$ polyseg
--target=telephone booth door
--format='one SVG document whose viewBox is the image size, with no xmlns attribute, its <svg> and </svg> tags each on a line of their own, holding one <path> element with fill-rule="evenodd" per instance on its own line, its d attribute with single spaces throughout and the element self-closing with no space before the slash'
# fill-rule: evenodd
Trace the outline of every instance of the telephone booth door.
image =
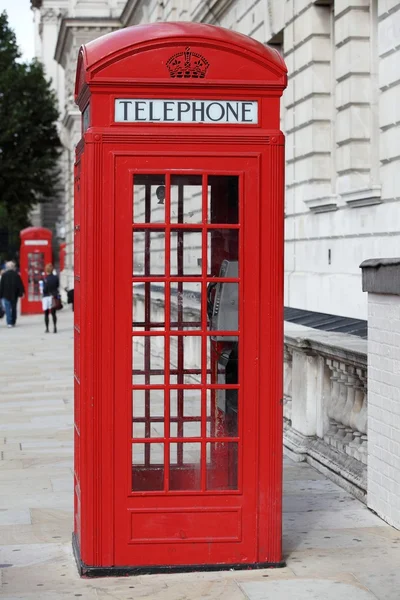
<svg viewBox="0 0 400 600">
<path fill-rule="evenodd" d="M 259 181 L 258 158 L 241 157 L 225 156 L 187 157 L 178 154 L 164 157 L 117 157 L 115 201 L 117 251 L 115 261 L 115 367 L 116 429 L 115 478 L 114 565 L 196 565 L 257 563 L 257 432 L 258 362 L 257 300 L 259 296 Z"/>
<path fill-rule="evenodd" d="M 20 259 L 21 261 L 21 276 L 25 289 L 25 294 L 21 302 L 21 314 L 38 314 L 42 312 L 42 297 L 39 283 L 43 278 L 45 265 L 52 262 L 52 254 L 51 241 L 52 235 L 51 231 L 43 228 L 36 228 L 32 227 L 24 230 L 20 233 L 21 241 Z"/>
</svg>

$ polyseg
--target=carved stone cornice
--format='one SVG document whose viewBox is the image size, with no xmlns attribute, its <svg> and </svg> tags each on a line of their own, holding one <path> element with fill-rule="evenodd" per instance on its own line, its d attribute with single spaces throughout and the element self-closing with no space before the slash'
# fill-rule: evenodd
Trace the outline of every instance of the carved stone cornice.
<svg viewBox="0 0 400 600">
<path fill-rule="evenodd" d="M 218 24 L 219 19 L 223 16 L 226 11 L 233 5 L 235 0 L 209 0 L 209 2 L 199 2 L 198 7 L 192 17 L 192 21 L 198 22 L 202 22 Z"/>
<path fill-rule="evenodd" d="M 105 33 L 103 29 L 108 31 L 120 28 L 121 24 L 119 19 L 106 17 L 80 17 L 68 18 L 64 17 L 61 22 L 55 50 L 54 59 L 65 68 L 65 50 L 73 40 L 73 36 L 80 30 L 84 31 L 88 42 L 99 36 L 93 36 L 93 30 L 97 30 L 99 35 Z"/>
<path fill-rule="evenodd" d="M 52 23 L 54 24 L 58 22 L 59 18 L 61 15 L 54 10 L 54 8 L 46 8 L 48 9 L 41 10 L 40 13 L 40 17 L 41 23 Z"/>
<path fill-rule="evenodd" d="M 135 14 L 136 10 L 140 5 L 142 0 L 127 0 L 127 1 L 123 9 L 120 17 L 122 26 L 126 27 L 131 24 Z"/>
</svg>

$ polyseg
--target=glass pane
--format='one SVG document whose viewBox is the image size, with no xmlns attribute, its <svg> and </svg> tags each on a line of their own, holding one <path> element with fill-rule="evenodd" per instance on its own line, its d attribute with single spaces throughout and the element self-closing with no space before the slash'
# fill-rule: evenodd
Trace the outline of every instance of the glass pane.
<svg viewBox="0 0 400 600">
<path fill-rule="evenodd" d="M 190 175 L 175 175 L 171 177 L 171 223 L 202 223 L 202 177 Z"/>
<path fill-rule="evenodd" d="M 207 437 L 238 437 L 238 395 L 239 391 L 236 389 L 214 389 L 212 390 L 207 390 L 207 423 L 206 427 Z"/>
<path fill-rule="evenodd" d="M 207 249 L 207 266 L 208 276 L 213 277 L 219 277 L 236 278 L 239 274 L 238 258 L 239 254 L 239 231 L 236 229 L 213 229 L 208 232 Z"/>
<path fill-rule="evenodd" d="M 171 232 L 171 275 L 180 276 L 199 276 L 202 272 L 201 262 L 202 252 L 202 235 L 201 231 L 186 231 L 180 230 Z"/>
<path fill-rule="evenodd" d="M 133 194 L 133 219 L 134 223 L 156 223 L 165 221 L 165 175 L 143 175 L 139 174 L 134 176 Z"/>
<path fill-rule="evenodd" d="M 184 438 L 201 438 L 201 420 L 191 420 L 182 422 L 181 429 L 179 428 L 179 424 L 175 421 L 170 423 L 170 437 L 173 438 L 183 437 Z"/>
<path fill-rule="evenodd" d="M 40 252 L 35 252 L 31 253 L 28 253 L 28 301 L 40 301 L 42 297 L 39 282 L 43 280 L 44 270 L 45 265 L 44 262 L 44 253 Z"/>
<path fill-rule="evenodd" d="M 238 490 L 238 442 L 211 442 L 207 444 L 207 490 Z"/>
<path fill-rule="evenodd" d="M 132 445 L 132 491 L 159 491 L 164 489 L 164 444 L 160 443 L 151 443 L 143 444 L 140 443 Z"/>
<path fill-rule="evenodd" d="M 183 330 L 188 329 L 201 329 L 201 283 L 191 282 L 181 282 L 177 283 L 171 283 L 171 329 Z"/>
<path fill-rule="evenodd" d="M 238 176 L 234 176 L 208 175 L 208 222 L 214 224 L 239 224 L 239 180 Z"/>
<path fill-rule="evenodd" d="M 165 284 L 161 282 L 159 283 L 134 283 L 132 289 L 133 306 L 132 321 L 134 330 L 147 330 L 164 329 L 165 325 Z M 148 322 L 145 321 L 146 311 L 148 315 Z"/>
<path fill-rule="evenodd" d="M 161 276 L 165 274 L 165 235 L 164 231 L 136 230 L 133 233 L 133 276 Z"/>
<path fill-rule="evenodd" d="M 171 383 L 178 383 L 195 384 L 201 382 L 201 336 L 171 336 L 170 341 L 170 365 Z"/>
<path fill-rule="evenodd" d="M 132 438 L 164 437 L 164 391 L 159 389 L 152 389 L 150 390 L 133 390 L 132 397 L 132 404 L 133 423 Z"/>
<path fill-rule="evenodd" d="M 219 336 L 217 341 L 211 337 L 207 337 L 207 383 L 223 385 L 230 384 L 239 384 L 239 347 L 238 342 L 232 341 L 233 338 L 226 336 Z"/>
<path fill-rule="evenodd" d="M 183 443 L 179 442 L 170 444 L 170 490 L 197 490 L 201 489 L 201 443 Z"/>
<path fill-rule="evenodd" d="M 160 384 L 164 383 L 164 357 L 165 341 L 163 336 L 144 336 L 134 335 L 132 339 L 132 382 L 137 385 L 148 384 Z"/>
<path fill-rule="evenodd" d="M 171 421 L 170 428 L 170 437 L 201 437 L 201 389 L 186 389 L 184 390 L 170 390 L 170 417 Z"/>
</svg>

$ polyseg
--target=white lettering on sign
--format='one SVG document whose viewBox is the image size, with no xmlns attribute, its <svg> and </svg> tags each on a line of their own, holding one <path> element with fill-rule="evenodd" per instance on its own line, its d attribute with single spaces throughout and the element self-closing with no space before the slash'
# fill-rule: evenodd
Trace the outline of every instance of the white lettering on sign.
<svg viewBox="0 0 400 600">
<path fill-rule="evenodd" d="M 23 243 L 26 245 L 33 246 L 41 246 L 48 245 L 48 241 L 46 240 L 27 240 Z"/>
<path fill-rule="evenodd" d="M 258 101 L 212 100 L 182 100 L 142 99 L 115 99 L 115 122 L 139 122 L 206 123 L 251 124 L 258 124 Z"/>
</svg>

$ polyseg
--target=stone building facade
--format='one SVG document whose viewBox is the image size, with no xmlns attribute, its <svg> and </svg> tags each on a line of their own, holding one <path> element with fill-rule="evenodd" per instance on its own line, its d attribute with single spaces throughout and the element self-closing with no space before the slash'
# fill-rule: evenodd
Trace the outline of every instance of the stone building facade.
<svg viewBox="0 0 400 600">
<path fill-rule="evenodd" d="M 37 7 L 38 55 L 42 57 L 57 89 L 62 115 L 60 128 L 64 149 L 65 194 L 64 217 L 67 252 L 65 283 L 72 284 L 73 253 L 72 242 L 73 221 L 72 172 L 74 148 L 80 137 L 80 116 L 73 102 L 74 73 L 79 45 L 115 29 L 145 22 L 187 20 L 215 24 L 247 34 L 263 43 L 272 44 L 282 52 L 289 70 L 289 84 L 283 98 L 282 128 L 286 136 L 286 225 L 285 304 L 297 308 L 361 318 L 367 317 L 366 297 L 362 294 L 359 265 L 367 257 L 397 256 L 400 239 L 400 69 L 400 0 L 200 0 L 34 0 Z"/>
</svg>

